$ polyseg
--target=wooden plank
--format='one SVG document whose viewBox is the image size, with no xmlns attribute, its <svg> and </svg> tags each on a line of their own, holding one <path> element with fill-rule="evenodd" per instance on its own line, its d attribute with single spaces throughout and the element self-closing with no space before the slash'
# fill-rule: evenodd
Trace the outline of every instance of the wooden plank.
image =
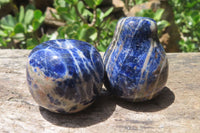
<svg viewBox="0 0 200 133">
<path fill-rule="evenodd" d="M 0 132 L 18 132 L 23 133 L 34 132 L 62 133 L 66 132 L 79 133 L 84 132 L 91 133 L 112 132 L 110 133 L 125 132 L 200 132 L 200 73 L 200 53 L 180 53 L 168 54 L 170 70 L 169 71 L 169 76 L 167 84 L 164 90 L 158 97 L 150 101 L 142 103 L 130 103 L 117 98 L 104 96 L 99 98 L 94 104 L 87 109 L 79 113 L 70 115 L 65 115 L 52 113 L 38 106 L 32 98 L 28 90 L 26 82 L 25 68 L 26 66 L 27 57 L 30 51 L 26 50 L 0 50 Z"/>
</svg>

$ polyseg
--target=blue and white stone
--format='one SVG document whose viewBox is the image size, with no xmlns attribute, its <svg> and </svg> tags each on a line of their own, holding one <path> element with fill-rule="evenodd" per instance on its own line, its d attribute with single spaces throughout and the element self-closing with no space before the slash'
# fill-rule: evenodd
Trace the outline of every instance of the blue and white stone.
<svg viewBox="0 0 200 133">
<path fill-rule="evenodd" d="M 64 113 L 74 113 L 82 110 L 92 104 L 97 96 L 98 96 L 101 90 L 103 82 L 104 71 L 102 58 L 96 49 L 91 45 L 83 41 L 63 39 L 53 40 L 45 42 L 35 47 L 30 54 L 28 58 L 27 69 L 27 78 L 29 89 L 35 101 L 41 106 L 53 112 Z"/>
<path fill-rule="evenodd" d="M 105 81 L 105 85 L 110 92 L 115 95 L 122 98 L 132 101 L 142 101 L 151 99 L 162 90 L 166 83 L 168 75 L 168 61 L 164 50 L 158 39 L 157 34 L 157 26 L 155 21 L 151 19 L 143 17 L 127 17 L 119 20 L 115 30 L 115 33 L 112 41 L 104 55 L 104 59 Z"/>
</svg>

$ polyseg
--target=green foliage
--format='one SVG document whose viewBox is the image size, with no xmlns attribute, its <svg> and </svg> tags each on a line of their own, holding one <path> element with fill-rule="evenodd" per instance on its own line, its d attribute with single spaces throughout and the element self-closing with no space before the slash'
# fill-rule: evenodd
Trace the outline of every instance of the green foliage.
<svg viewBox="0 0 200 133">
<path fill-rule="evenodd" d="M 111 41 L 114 31 L 115 26 L 117 22 L 106 18 L 113 11 L 113 7 L 104 12 L 100 8 L 96 7 L 99 6 L 103 0 L 86 0 L 82 1 L 74 0 L 55 0 L 54 5 L 57 11 L 57 14 L 51 13 L 57 19 L 61 19 L 65 21 L 66 25 L 58 28 L 57 32 L 51 35 L 43 35 L 42 37 L 38 36 L 38 30 L 43 22 L 45 18 L 43 14 L 40 10 L 36 10 L 33 5 L 29 5 L 25 8 L 21 6 L 18 13 L 14 16 L 10 15 L 4 16 L 0 21 L 0 47 L 7 48 L 21 48 L 32 49 L 36 45 L 42 42 L 53 39 L 59 39 L 64 38 L 75 39 L 85 41 L 90 43 L 94 45 L 97 49 L 104 52 Z M 0 4 L 7 2 L 10 2 L 10 0 L 5 0 L 0 2 Z"/>
<path fill-rule="evenodd" d="M 0 46 L 6 47 L 10 46 L 12 48 L 32 48 L 40 42 L 40 40 L 36 33 L 36 32 L 44 20 L 44 16 L 40 10 L 35 10 L 34 7 L 29 5 L 25 9 L 23 8 L 25 7 L 21 6 L 18 14 L 17 15 L 17 16 L 8 15 L 4 17 L 0 20 Z M 17 41 L 17 46 L 16 44 Z"/>
<path fill-rule="evenodd" d="M 165 20 L 161 20 L 162 16 L 164 12 L 164 9 L 159 9 L 155 12 L 150 9 L 146 10 L 141 10 L 140 12 L 136 13 L 136 16 L 148 17 L 154 19 L 157 23 L 158 32 L 158 36 L 161 36 L 162 31 L 168 26 L 171 24 L 169 22 Z"/>
<path fill-rule="evenodd" d="M 135 4 L 141 4 L 148 1 L 149 0 L 135 0 Z"/>
<path fill-rule="evenodd" d="M 54 6 L 56 7 L 57 13 L 52 15 L 58 19 L 61 19 L 65 21 L 66 25 L 58 28 L 58 34 L 57 38 L 67 38 L 80 40 L 88 42 L 95 46 L 98 50 L 103 51 L 105 51 L 110 42 L 111 42 L 114 31 L 115 26 L 117 22 L 110 19 L 106 19 L 107 16 L 110 15 L 113 10 L 113 7 L 104 12 L 99 8 L 97 6 L 101 4 L 102 0 L 86 0 L 82 1 L 74 0 L 55 0 Z"/>
<path fill-rule="evenodd" d="M 1 0 L 0 3 L 0 7 L 5 4 L 10 2 L 10 0 Z"/>
<path fill-rule="evenodd" d="M 125 4 L 126 11 L 127 9 L 128 11 L 135 5 L 141 4 L 148 1 L 149 0 L 123 0 L 123 1 Z"/>
<path fill-rule="evenodd" d="M 175 20 L 176 24 L 177 24 L 182 35 L 182 40 L 179 42 L 181 50 L 185 52 L 193 52 L 200 51 L 200 41 L 199 43 L 200 37 L 200 15 L 200 11 L 199 13 L 200 5 L 200 0 L 195 0 L 197 1 L 191 0 L 184 0 L 186 1 L 178 0 L 171 0 L 170 3 L 174 10 Z"/>
</svg>

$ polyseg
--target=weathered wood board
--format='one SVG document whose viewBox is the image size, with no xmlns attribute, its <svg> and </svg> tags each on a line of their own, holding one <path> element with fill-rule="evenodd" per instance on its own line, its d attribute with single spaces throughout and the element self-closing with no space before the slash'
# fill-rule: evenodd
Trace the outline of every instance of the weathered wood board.
<svg viewBox="0 0 200 133">
<path fill-rule="evenodd" d="M 172 132 L 176 132 L 184 133 L 182 132 L 199 133 L 200 131 L 200 53 L 178 53 L 168 54 L 170 70 L 167 85 L 160 95 L 151 101 L 140 103 L 131 103 L 112 97 L 105 96 L 98 99 L 92 106 L 80 113 L 70 115 L 56 114 L 39 107 L 32 98 L 28 90 L 26 82 L 25 68 L 26 66 L 27 57 L 30 51 L 26 50 L 0 50 L 0 132 L 5 133 L 23 133 L 36 132 L 40 133 L 44 132 L 51 133 L 100 133 L 104 132 L 108 133 L 129 132 Z"/>
</svg>

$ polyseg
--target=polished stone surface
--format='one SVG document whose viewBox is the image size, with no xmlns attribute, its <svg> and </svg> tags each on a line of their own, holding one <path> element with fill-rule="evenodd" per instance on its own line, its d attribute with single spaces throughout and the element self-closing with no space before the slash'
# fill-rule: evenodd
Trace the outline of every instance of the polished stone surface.
<svg viewBox="0 0 200 133">
<path fill-rule="evenodd" d="M 142 17 L 128 17 L 120 19 L 116 27 L 114 36 L 112 41 L 104 56 L 105 78 L 106 76 L 105 84 L 108 90 L 113 94 L 119 97 L 132 101 L 142 101 L 151 99 L 161 91 L 166 83 L 168 75 L 168 63 L 166 55 L 164 50 L 158 39 L 157 34 L 157 26 L 155 21 L 151 19 Z"/>
<path fill-rule="evenodd" d="M 41 106 L 54 112 L 63 113 L 73 113 L 82 110 L 94 102 L 95 98 L 99 95 L 103 82 L 103 64 L 102 59 L 100 55 L 96 49 L 91 45 L 85 42 L 80 41 L 76 40 L 60 39 L 61 40 L 53 40 L 45 42 L 35 47 L 30 54 L 28 58 L 27 69 L 27 78 L 29 89 L 35 101 Z"/>
<path fill-rule="evenodd" d="M 189 133 L 198 133 L 200 130 L 200 81 L 199 83 L 200 75 L 200 53 L 167 53 L 169 64 L 169 74 L 168 81 L 165 88 L 160 95 L 149 101 L 141 103 L 130 103 L 124 100 L 111 97 L 100 97 L 87 109 L 75 114 L 64 115 L 57 113 L 53 113 L 39 107 L 37 103 L 33 99 L 29 92 L 26 80 L 26 74 L 25 72 L 27 59 L 30 52 L 29 50 L 0 50 L 0 132 L 5 133 L 85 133 L 100 133 L 104 132 L 113 133 Z"/>
</svg>

